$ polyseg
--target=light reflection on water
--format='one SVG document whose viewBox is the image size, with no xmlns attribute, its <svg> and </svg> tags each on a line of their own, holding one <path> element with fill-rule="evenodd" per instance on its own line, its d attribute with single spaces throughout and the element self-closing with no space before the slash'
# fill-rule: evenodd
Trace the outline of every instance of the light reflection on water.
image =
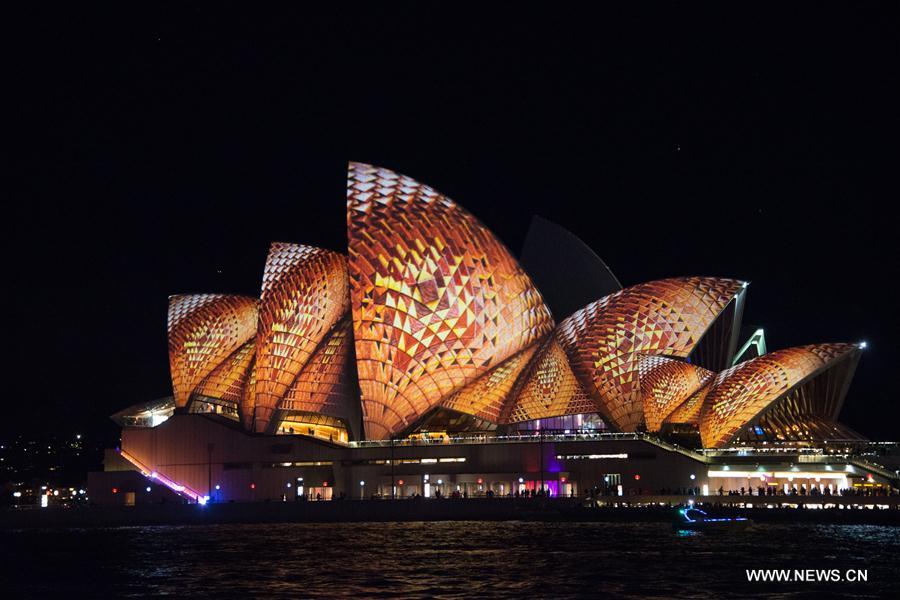
<svg viewBox="0 0 900 600">
<path fill-rule="evenodd" d="M 741 532 L 677 532 L 665 523 L 627 523 L 441 522 L 437 523 L 234 525 L 186 527 L 143 527 L 0 533 L 4 597 L 42 597 L 67 592 L 77 595 L 132 597 L 163 595 L 208 597 L 263 596 L 281 598 L 353 596 L 360 597 L 521 597 L 530 598 L 591 596 L 673 598 L 743 598 L 758 592 L 781 598 L 807 598 L 844 593 L 853 598 L 900 597 L 900 577 L 895 566 L 900 546 L 900 527 L 757 524 Z M 744 572 L 745 568 L 869 569 L 869 584 L 748 584 Z"/>
<path fill-rule="evenodd" d="M 695 530 L 679 529 L 675 531 L 677 537 L 690 537 L 702 535 L 704 534 L 702 532 Z"/>
</svg>

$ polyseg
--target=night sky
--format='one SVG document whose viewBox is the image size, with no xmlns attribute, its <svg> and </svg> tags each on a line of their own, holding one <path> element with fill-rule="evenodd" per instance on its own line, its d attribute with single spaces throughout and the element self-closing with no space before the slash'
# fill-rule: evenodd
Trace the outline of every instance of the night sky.
<svg viewBox="0 0 900 600">
<path fill-rule="evenodd" d="M 61 12 L 56 7 L 8 18 L 14 48 L 6 53 L 4 130 L 12 185 L 5 185 L 3 229 L 6 345 L 3 433 L 110 428 L 107 416 L 123 407 L 170 393 L 166 347 L 166 297 L 176 293 L 225 292 L 257 295 L 269 242 L 288 241 L 345 250 L 345 178 L 348 159 L 379 164 L 428 183 L 472 211 L 518 255 L 533 213 L 568 227 L 598 253 L 626 286 L 656 278 L 684 275 L 728 276 L 751 281 L 744 323 L 764 327 L 770 350 L 816 342 L 869 341 L 841 419 L 867 436 L 895 440 L 900 404 L 895 397 L 897 270 L 896 172 L 900 157 L 897 12 L 886 6 L 858 2 L 839 10 L 815 5 L 723 13 L 691 12 L 687 3 L 601 14 L 509 3 L 488 11 L 482 6 L 335 8 L 331 13 L 302 2 L 292 14 L 225 12 L 221 8 L 148 5 L 143 9 L 107 6 L 108 12 Z"/>
</svg>

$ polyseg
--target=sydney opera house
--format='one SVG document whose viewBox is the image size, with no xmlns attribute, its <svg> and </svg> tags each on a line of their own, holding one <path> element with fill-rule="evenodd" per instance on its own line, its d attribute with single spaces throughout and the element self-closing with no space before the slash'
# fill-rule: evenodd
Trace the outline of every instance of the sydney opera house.
<svg viewBox="0 0 900 600">
<path fill-rule="evenodd" d="M 94 500 L 133 503 L 156 486 L 196 502 L 428 496 L 503 496 L 541 488 L 551 495 L 578 495 L 597 488 L 623 495 L 666 488 L 774 487 L 806 490 L 884 484 L 886 478 L 854 460 L 848 449 L 864 439 L 837 419 L 864 345 L 851 343 L 818 343 L 768 352 L 763 332 L 741 328 L 748 282 L 711 276 L 680 276 L 623 287 L 602 261 L 572 234 L 549 222 L 535 219 L 519 260 L 487 228 L 461 206 L 427 185 L 381 167 L 350 163 L 347 190 L 347 254 L 293 243 L 273 243 L 266 259 L 259 298 L 215 293 L 171 296 L 168 308 L 168 347 L 173 395 L 123 410 L 112 417 L 122 427 L 121 446 L 94 480 Z"/>
</svg>

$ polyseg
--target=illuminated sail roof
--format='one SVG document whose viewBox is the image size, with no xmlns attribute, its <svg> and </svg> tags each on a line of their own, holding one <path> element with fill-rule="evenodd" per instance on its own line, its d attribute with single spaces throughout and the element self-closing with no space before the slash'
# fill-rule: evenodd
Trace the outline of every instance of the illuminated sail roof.
<svg viewBox="0 0 900 600">
<path fill-rule="evenodd" d="M 658 431 L 669 414 L 685 402 L 715 376 L 713 372 L 679 360 L 658 356 L 644 356 L 639 359 L 638 368 L 645 424 L 648 431 Z"/>
<path fill-rule="evenodd" d="M 700 414 L 704 400 L 710 389 L 711 378 L 708 383 L 698 390 L 667 416 L 664 420 L 665 423 L 699 425 Z"/>
<path fill-rule="evenodd" d="M 568 355 L 575 373 L 585 387 L 599 403 L 603 416 L 621 431 L 634 431 L 643 418 L 643 405 L 640 391 L 639 364 L 642 355 L 657 355 L 684 358 L 688 356 L 714 321 L 746 285 L 741 281 L 707 277 L 686 277 L 660 280 L 633 286 L 605 297 L 576 312 L 557 326 L 557 337 Z"/>
<path fill-rule="evenodd" d="M 255 352 L 254 352 L 249 371 L 249 377 L 242 391 L 239 406 L 239 414 L 241 422 L 245 429 L 249 431 L 253 429 L 254 410 L 256 402 L 256 398 L 255 391 L 256 387 Z"/>
<path fill-rule="evenodd" d="M 564 351 L 557 340 L 551 336 L 543 345 L 526 373 L 517 394 L 512 398 L 503 418 L 503 422 L 519 422 L 552 417 L 597 412 L 597 406 L 574 375 Z"/>
<path fill-rule="evenodd" d="M 704 447 L 721 447 L 731 441 L 743 427 L 752 422 L 765 410 L 786 396 L 798 386 L 834 367 L 844 359 L 855 355 L 858 360 L 859 347 L 851 344 L 821 344 L 778 350 L 739 364 L 719 374 L 712 383 L 703 403 L 700 420 L 700 432 Z M 848 381 L 831 386 L 833 390 L 831 394 L 823 394 L 818 397 L 819 402 L 828 402 L 828 418 L 836 418 Z"/>
<path fill-rule="evenodd" d="M 254 424 L 256 431 L 263 432 L 268 428 L 272 413 L 316 348 L 326 335 L 349 309 L 349 299 L 346 260 L 343 255 L 324 249 L 294 244 L 274 243 L 270 249 L 265 266 L 259 310 L 257 342 Z"/>
<path fill-rule="evenodd" d="M 255 354 L 255 340 L 251 339 L 236 350 L 224 361 L 217 366 L 195 389 L 193 393 L 208 397 L 220 399 L 229 402 L 233 402 L 236 406 L 240 403 L 244 389 L 247 383 Z"/>
<path fill-rule="evenodd" d="M 359 399 L 357 391 L 351 320 L 348 315 L 330 332 L 303 368 L 284 396 L 278 408 L 284 410 L 323 414 L 342 419 L 352 423 L 359 416 Z"/>
<path fill-rule="evenodd" d="M 445 408 L 480 418 L 493 423 L 500 423 L 503 407 L 512 395 L 516 383 L 538 349 L 538 344 L 534 344 L 504 361 L 476 380 L 443 400 L 440 405 Z"/>
<path fill-rule="evenodd" d="M 168 310 L 169 352 L 175 407 L 185 407 L 196 397 L 199 412 L 214 406 L 233 418 L 235 404 L 244 428 L 261 433 L 285 432 L 278 422 L 343 423 L 353 438 L 382 439 L 431 426 L 489 431 L 527 421 L 580 414 L 598 414 L 614 431 L 659 430 L 666 424 L 697 424 L 706 445 L 723 445 L 752 425 L 773 439 L 810 438 L 838 428 L 834 420 L 853 371 L 842 360 L 857 348 L 843 343 L 809 346 L 767 354 L 715 374 L 748 351 L 736 348 L 746 284 L 738 280 L 708 277 L 681 277 L 648 282 L 610 293 L 573 313 L 557 326 L 534 283 L 499 240 L 470 213 L 436 190 L 390 170 L 351 162 L 347 187 L 348 255 L 300 244 L 272 243 L 266 262 L 260 299 L 218 294 L 172 296 Z M 560 228 L 538 219 L 526 248 L 545 281 L 555 282 L 554 300 L 567 310 L 594 290 L 619 288 L 618 280 L 584 244 Z M 561 271 L 580 265 L 570 277 L 586 276 L 582 286 L 566 292 L 566 275 L 553 270 Z M 765 351 L 761 330 L 750 341 L 757 354 Z M 563 247 L 543 257 L 540 246 L 556 242 Z"/>
<path fill-rule="evenodd" d="M 467 211 L 430 187 L 389 170 L 351 162 L 348 180 L 348 242 L 352 308 L 358 372 L 366 431 L 368 438 L 385 438 L 409 425 L 447 396 L 488 372 L 492 368 L 550 332 L 554 322 L 537 289 L 501 242 Z"/>
<path fill-rule="evenodd" d="M 211 372 L 241 346 L 250 340 L 256 332 L 257 310 L 257 299 L 240 296 L 214 294 L 180 295 L 170 297 L 168 313 L 168 344 L 170 368 L 176 407 L 186 406 L 193 391 Z"/>
</svg>

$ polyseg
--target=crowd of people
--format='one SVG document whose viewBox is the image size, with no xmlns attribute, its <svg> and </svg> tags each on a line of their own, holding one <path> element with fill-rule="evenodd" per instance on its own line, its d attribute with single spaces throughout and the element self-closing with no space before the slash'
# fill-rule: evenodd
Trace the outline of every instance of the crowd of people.
<svg viewBox="0 0 900 600">
<path fill-rule="evenodd" d="M 720 486 L 715 494 L 719 496 L 759 496 L 766 497 L 799 496 L 822 497 L 845 496 L 869 497 L 876 496 L 893 496 L 897 495 L 892 489 L 877 487 L 862 487 L 844 488 L 833 490 L 827 487 L 822 490 L 818 487 L 795 486 L 785 491 L 784 487 L 771 486 L 745 487 L 727 490 Z M 640 488 L 630 488 L 620 491 L 615 485 L 596 485 L 581 492 L 584 498 L 592 500 L 602 497 L 625 495 L 634 496 L 653 494 L 653 491 Z M 489 489 L 476 493 L 474 497 L 491 498 L 497 497 L 506 498 L 538 498 L 565 497 L 553 493 L 547 488 L 513 490 L 504 494 L 497 494 L 494 490 Z M 700 487 L 687 487 L 671 488 L 665 487 L 656 491 L 658 495 L 700 496 L 702 492 Z M 455 499 L 466 499 L 470 497 L 467 490 L 454 490 L 448 495 L 443 494 L 440 488 L 436 488 L 431 496 L 436 499 L 450 498 Z M 370 494 L 371 500 L 391 498 L 379 493 Z M 414 493 L 401 497 L 409 499 L 423 498 L 422 494 Z M 341 492 L 332 499 L 342 500 L 347 497 Z M 322 500 L 321 494 L 316 494 L 315 499 Z M 302 496 L 296 499 L 308 499 Z"/>
<path fill-rule="evenodd" d="M 786 491 L 783 487 L 769 486 L 760 486 L 755 489 L 751 487 L 727 490 L 722 487 L 718 488 L 718 496 L 809 496 L 813 497 L 852 496 L 894 496 L 894 490 L 877 487 L 849 488 L 832 489 L 827 487 L 823 489 L 812 485 L 808 490 L 804 485 L 799 486 L 795 485 Z"/>
</svg>

